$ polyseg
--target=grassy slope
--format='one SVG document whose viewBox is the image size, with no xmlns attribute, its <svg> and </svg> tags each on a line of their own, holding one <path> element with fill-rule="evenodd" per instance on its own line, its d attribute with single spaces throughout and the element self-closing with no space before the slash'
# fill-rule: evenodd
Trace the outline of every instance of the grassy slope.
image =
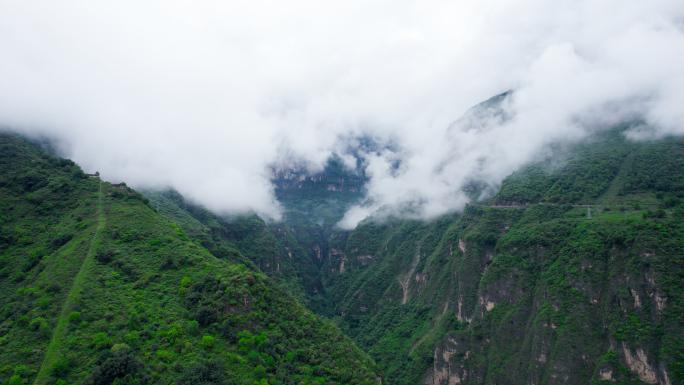
<svg viewBox="0 0 684 385">
<path fill-rule="evenodd" d="M 550 383 L 599 381 L 599 373 L 611 373 L 612 378 L 629 383 L 650 380 L 664 381 L 664 370 L 673 384 L 684 381 L 684 352 L 680 344 L 684 337 L 684 275 L 684 209 L 680 199 L 684 194 L 684 141 L 676 138 L 641 144 L 624 141 L 618 132 L 611 132 L 596 141 L 565 149 L 566 162 L 559 166 L 548 162 L 532 165 L 509 177 L 491 203 L 518 207 L 503 208 L 471 206 L 461 215 L 427 223 L 399 221 L 383 224 L 365 223 L 358 227 L 341 247 L 345 253 L 331 256 L 321 271 L 328 273 L 324 281 L 336 307 L 334 321 L 383 367 L 391 384 L 412 384 L 451 376 L 465 383 Z M 648 358 L 640 377 L 635 359 L 640 348 Z M 408 282 L 408 301 L 402 305 L 404 294 L 401 281 Z M 592 218 L 588 219 L 585 204 L 591 204 Z"/>
<path fill-rule="evenodd" d="M 41 364 L 43 353 L 49 343 L 61 309 L 60 305 L 66 301 L 71 286 L 88 252 L 88 246 L 95 233 L 97 218 L 96 206 L 91 201 L 97 198 L 97 185 L 89 183 L 79 168 L 69 161 L 56 159 L 44 154 L 37 148 L 16 137 L 3 135 L 0 139 L 0 161 L 2 165 L 0 204 L 2 218 L 0 253 L 0 291 L 3 301 L 0 325 L 0 343 L 2 351 L 2 367 L 0 371 L 5 379 L 17 372 L 27 377 Z"/>
<path fill-rule="evenodd" d="M 59 317 L 52 332 L 52 338 L 48 346 L 39 371 L 34 383 L 46 383 L 49 376 L 49 369 L 54 366 L 59 358 L 63 340 L 66 333 L 69 320 L 67 314 L 77 300 L 83 289 L 82 285 L 86 277 L 90 271 L 90 267 L 93 261 L 98 242 L 106 222 L 102 204 L 102 185 L 100 182 L 98 197 L 98 223 L 89 246 L 86 256 L 74 279 L 66 299 L 62 305 Z"/>
<path fill-rule="evenodd" d="M 249 271 L 244 265 L 232 264 L 216 258 L 203 248 L 192 243 L 183 231 L 158 215 L 143 196 L 127 188 L 120 189 L 103 182 L 102 216 L 98 217 L 98 180 L 88 179 L 73 162 L 54 158 L 17 136 L 1 135 L 0 140 L 1 235 L 0 328 L 0 382 L 17 383 L 156 383 L 287 383 L 378 383 L 377 367 L 334 326 L 305 310 L 294 298 L 263 275 Z"/>
</svg>

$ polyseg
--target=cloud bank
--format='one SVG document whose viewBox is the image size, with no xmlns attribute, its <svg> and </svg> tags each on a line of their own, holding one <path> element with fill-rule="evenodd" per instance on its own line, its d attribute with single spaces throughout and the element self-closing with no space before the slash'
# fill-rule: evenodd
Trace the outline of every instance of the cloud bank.
<svg viewBox="0 0 684 385">
<path fill-rule="evenodd" d="M 121 1 L 117 2 L 2 0 L 0 8 L 0 125 L 21 132 L 59 138 L 63 152 L 89 171 L 98 170 L 107 180 L 122 180 L 135 187 L 171 186 L 214 211 L 232 213 L 250 210 L 278 219 L 280 210 L 268 179 L 267 166 L 289 153 L 319 165 L 341 146 L 341 138 L 368 135 L 397 142 L 401 150 L 366 155 L 371 205 L 353 208 L 341 223 L 349 228 L 378 207 L 412 205 L 417 216 L 428 218 L 462 207 L 468 200 L 459 190 L 475 176 L 495 184 L 556 140 L 579 140 L 592 130 L 636 114 L 650 123 L 650 136 L 684 135 L 684 4 L 680 1 L 559 1 L 551 3 L 534 0 L 488 1 L 289 1 Z M 448 126 L 472 106 L 511 88 L 516 92 L 503 104 L 511 119 L 479 129 L 465 125 Z M 392 167 L 400 157 L 400 169 Z"/>
</svg>

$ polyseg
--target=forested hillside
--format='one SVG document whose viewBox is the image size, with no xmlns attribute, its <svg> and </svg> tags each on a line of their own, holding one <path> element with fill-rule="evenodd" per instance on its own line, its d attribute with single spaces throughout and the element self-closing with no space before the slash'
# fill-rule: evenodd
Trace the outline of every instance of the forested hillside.
<svg viewBox="0 0 684 385">
<path fill-rule="evenodd" d="M 319 270 L 314 261 L 293 237 L 289 227 L 283 223 L 267 223 L 255 214 L 220 217 L 195 204 L 189 203 L 178 193 L 173 190 L 157 191 L 143 190 L 162 216 L 181 227 L 189 238 L 209 251 L 218 258 L 239 264 L 244 264 L 252 270 L 264 273 L 287 290 L 301 302 L 318 313 L 325 313 L 326 301 L 323 297 L 324 291 Z"/>
<path fill-rule="evenodd" d="M 303 207 L 308 202 L 326 203 L 315 193 L 294 185 L 277 187 L 288 190 L 284 223 L 260 224 L 256 233 L 268 232 L 275 260 L 263 265 L 264 253 L 248 253 L 252 241 L 240 245 L 240 237 L 213 237 L 216 242 L 228 242 L 266 274 L 275 276 L 282 287 L 298 295 L 312 310 L 327 317 L 378 363 L 390 384 L 488 384 L 650 383 L 673 384 L 684 382 L 684 283 L 684 139 L 670 138 L 647 142 L 628 141 L 623 133 L 633 125 L 627 124 L 599 133 L 581 143 L 556 145 L 555 155 L 532 163 L 505 179 L 497 196 L 430 222 L 368 218 L 351 232 L 316 223 Z M 259 219 L 214 217 L 222 229 Z M 271 266 L 278 261 L 289 270 L 274 271 Z M 192 228 L 177 221 L 189 234 Z"/>
<path fill-rule="evenodd" d="M 160 216 L 145 196 L 123 185 L 114 185 L 86 175 L 74 162 L 52 156 L 38 146 L 14 135 L 0 134 L 0 383 L 70 384 L 74 383 L 97 384 L 334 384 L 376 384 L 382 382 L 378 367 L 330 322 L 306 310 L 289 292 L 281 288 L 249 262 L 252 228 L 264 223 L 252 218 L 245 220 L 246 244 L 240 244 L 246 256 L 222 243 L 206 245 L 221 258 L 217 258 L 204 247 L 202 234 L 193 234 L 195 244 L 180 227 Z"/>
<path fill-rule="evenodd" d="M 504 180 L 500 193 L 485 204 L 467 206 L 466 211 L 431 222 L 396 220 L 377 222 L 370 217 L 349 234 L 340 236 L 323 268 L 324 283 L 335 305 L 333 321 L 384 369 L 391 384 L 442 383 L 550 384 L 615 382 L 676 384 L 684 382 L 684 205 L 684 140 L 671 138 L 641 144 L 624 139 L 622 127 L 563 150 L 564 161 L 534 163 Z"/>
<path fill-rule="evenodd" d="M 284 208 L 283 222 L 266 221 L 255 215 L 220 216 L 187 201 L 174 190 L 136 192 L 124 184 L 114 185 L 87 175 L 72 161 L 51 156 L 38 145 L 14 135 L 0 135 L 0 382 L 11 384 L 123 383 L 308 384 L 362 383 L 415 384 L 573 384 L 577 383 L 676 384 L 684 382 L 684 142 L 678 137 L 637 143 L 624 138 L 632 123 L 600 132 L 580 143 L 555 145 L 553 155 L 531 163 L 504 179 L 496 196 L 468 205 L 464 211 L 429 221 L 369 217 L 351 232 L 338 229 L 331 224 L 352 204 L 363 199 L 364 176 L 333 159 L 322 173 L 280 170 L 274 182 Z M 488 101 L 487 109 L 504 97 Z"/>
</svg>

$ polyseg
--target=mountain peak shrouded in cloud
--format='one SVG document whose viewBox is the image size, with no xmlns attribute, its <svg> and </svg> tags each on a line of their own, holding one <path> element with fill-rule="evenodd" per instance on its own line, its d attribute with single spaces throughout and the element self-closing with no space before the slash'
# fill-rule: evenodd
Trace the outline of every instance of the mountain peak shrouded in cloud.
<svg viewBox="0 0 684 385">
<path fill-rule="evenodd" d="M 493 97 L 467 110 L 463 116 L 448 126 L 448 131 L 458 130 L 461 131 L 475 130 L 480 131 L 486 131 L 494 127 L 500 126 L 508 122 L 513 116 L 510 110 L 510 101 L 514 92 L 510 90 Z"/>
<path fill-rule="evenodd" d="M 291 2 L 184 2 L 122 1 L 117 3 L 25 1 L 0 3 L 0 125 L 21 133 L 58 138 L 62 151 L 89 171 L 99 170 L 106 180 L 123 180 L 133 187 L 169 186 L 216 212 L 234 213 L 252 210 L 278 219 L 281 210 L 275 198 L 268 168 L 289 153 L 319 171 L 332 154 L 339 154 L 350 167 L 361 157 L 367 178 L 368 204 L 352 208 L 341 224 L 350 228 L 378 207 L 410 207 L 414 216 L 428 218 L 461 208 L 469 199 L 462 187 L 477 180 L 495 190 L 502 179 L 556 141 L 579 140 L 595 130 L 638 115 L 646 124 L 630 134 L 634 139 L 684 134 L 684 4 L 680 1 L 566 1 L 550 3 L 522 0 L 474 2 L 423 1 Z M 483 119 L 468 108 L 499 93 L 501 110 Z M 379 138 L 380 148 L 349 151 L 355 138 Z"/>
</svg>

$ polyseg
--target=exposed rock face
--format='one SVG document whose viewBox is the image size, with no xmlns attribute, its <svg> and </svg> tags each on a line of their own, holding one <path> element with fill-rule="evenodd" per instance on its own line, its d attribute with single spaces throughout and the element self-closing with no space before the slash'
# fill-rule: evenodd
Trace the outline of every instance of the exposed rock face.
<svg viewBox="0 0 684 385">
<path fill-rule="evenodd" d="M 667 300 L 667 297 L 663 294 L 657 294 L 655 297 L 657 311 L 662 314 L 663 310 L 665 309 L 665 305 Z"/>
<path fill-rule="evenodd" d="M 639 308 L 641 307 L 641 303 L 640 298 L 638 294 L 635 290 L 632 289 L 631 291 L 632 295 L 634 298 L 634 306 L 635 308 Z"/>
<path fill-rule="evenodd" d="M 486 297 L 480 296 L 479 299 L 479 304 L 483 307 L 482 314 L 485 312 L 492 310 L 496 304 L 497 303 L 492 300 L 491 300 L 489 295 L 484 296 Z"/>
<path fill-rule="evenodd" d="M 554 340 L 562 339 L 558 325 L 553 322 L 544 322 L 534 326 L 537 321 L 527 326 L 527 330 L 516 328 L 515 319 L 503 326 L 503 333 L 529 340 L 531 344 L 524 350 L 516 353 L 533 360 L 526 375 L 518 380 L 536 384 L 546 383 L 555 384 L 565 384 L 576 383 L 573 379 L 577 372 L 583 370 L 592 370 L 591 352 L 583 346 L 577 346 L 574 356 L 581 357 L 575 361 L 549 354 Z M 423 384 L 473 384 L 490 382 L 487 372 L 473 359 L 494 348 L 490 339 L 477 342 L 454 335 L 447 335 L 443 341 L 434 348 L 434 362 L 423 378 Z M 596 284 L 579 280 L 568 284 L 585 297 L 587 310 L 598 309 L 605 296 L 613 297 L 624 311 L 643 311 L 645 300 L 649 301 L 648 307 L 656 318 L 663 312 L 667 297 L 656 292 L 654 274 L 650 271 L 637 274 L 626 272 L 614 278 L 612 286 L 617 287 L 632 286 L 626 292 L 627 298 L 619 296 L 618 292 L 606 293 Z M 466 307 L 462 292 L 445 307 L 445 311 L 453 311 L 457 319 L 462 322 L 486 324 L 487 314 L 493 311 L 501 304 L 519 306 L 529 291 L 515 274 L 502 275 L 497 272 L 497 279 L 493 281 L 483 279 L 487 284 L 480 284 L 474 312 Z M 650 354 L 643 347 L 629 348 L 623 340 L 617 349 L 612 342 L 606 339 L 598 345 L 604 351 L 612 349 L 616 351 L 620 362 L 641 381 L 653 384 L 671 384 L 664 362 L 649 361 Z M 480 266 L 484 266 L 483 278 L 488 275 L 488 261 L 497 260 L 498 255 L 488 250 L 478 250 L 465 247 L 465 240 L 458 238 L 459 248 L 470 261 L 480 261 Z M 595 378 L 617 382 L 615 371 L 612 367 L 602 367 L 595 370 Z M 607 265 L 595 262 L 589 263 L 582 262 L 582 270 L 596 274 L 596 269 L 606 269 Z M 532 308 L 539 308 L 549 301 L 546 293 L 533 299 Z M 548 303 L 550 311 L 559 314 L 567 311 L 563 303 Z M 622 251 L 612 249 L 613 258 L 621 258 Z M 535 252 L 536 258 L 545 258 L 543 252 Z M 464 287 L 466 282 L 453 282 L 457 287 Z M 517 380 L 498 382 L 499 383 L 517 383 Z M 593 329 L 587 324 L 587 332 Z"/>
<path fill-rule="evenodd" d="M 334 173 L 327 169 L 322 172 L 316 173 L 310 173 L 304 163 L 299 162 L 285 162 L 270 167 L 270 178 L 276 189 L 287 190 L 314 190 L 321 189 L 333 192 L 359 192 L 366 180 L 364 176 L 356 176 L 350 173 L 344 177 L 333 177 Z"/>
<path fill-rule="evenodd" d="M 427 384 L 519 384 L 573 384 L 602 379 L 618 383 L 635 380 L 664 384 L 671 382 L 672 373 L 668 371 L 669 361 L 658 358 L 652 348 L 632 337 L 641 325 L 658 325 L 668 313 L 666 290 L 662 284 L 663 278 L 656 268 L 635 269 L 629 263 L 643 257 L 654 267 L 659 253 L 611 244 L 598 232 L 582 224 L 561 224 L 547 230 L 539 221 L 524 222 L 527 210 L 553 210 L 552 206 L 515 208 L 472 208 L 450 224 L 432 226 L 445 229 L 435 235 L 431 227 L 417 223 L 369 224 L 351 233 L 343 246 L 330 247 L 328 279 L 345 283 L 342 290 L 334 292 L 336 313 L 357 323 L 359 344 L 370 351 L 383 344 L 392 329 L 376 338 L 365 338 L 367 331 L 399 325 L 404 321 L 391 314 L 412 315 L 428 307 L 434 312 L 426 321 L 412 320 L 409 328 L 402 329 L 407 342 L 404 357 L 430 352 L 430 364 L 417 381 Z M 539 231 L 552 237 L 555 241 L 535 244 Z M 584 250 L 585 244 L 573 240 L 593 237 L 591 253 Z M 573 236 L 557 237 L 555 233 L 575 231 Z M 377 327 L 372 324 L 380 319 L 384 322 Z M 659 257 L 664 264 L 672 258 Z M 363 346 L 363 341 L 372 341 L 372 345 Z M 343 277 L 351 270 L 362 270 Z M 450 327 L 440 329 L 447 321 Z"/>
<path fill-rule="evenodd" d="M 316 257 L 315 258 L 316 260 L 319 264 L 323 262 L 322 250 L 321 249 L 320 245 L 316 244 L 312 247 L 313 252 L 314 252 Z"/>
<path fill-rule="evenodd" d="M 455 384 L 459 384 L 466 378 L 467 374 L 463 369 L 463 365 L 460 365 L 458 361 L 458 356 L 459 350 L 457 341 L 453 339 L 447 339 L 442 347 L 437 347 L 435 350 L 435 354 L 434 358 L 435 364 L 431 378 L 426 380 L 425 384 L 447 384 L 451 385 Z M 465 352 L 466 358 L 470 352 Z M 451 359 L 453 354 L 455 359 Z"/>
<path fill-rule="evenodd" d="M 655 371 L 648 362 L 648 359 L 643 349 L 637 348 L 635 353 L 632 353 L 623 341 L 622 346 L 622 352 L 627 367 L 637 374 L 641 380 L 650 383 L 657 383 L 658 379 Z"/>
<path fill-rule="evenodd" d="M 462 253 L 466 253 L 466 246 L 465 242 L 461 239 L 459 238 L 458 242 L 458 246 Z"/>
<path fill-rule="evenodd" d="M 601 369 L 599 372 L 599 378 L 603 380 L 607 380 L 611 381 L 613 380 L 612 375 L 612 370 L 608 369 Z"/>
<path fill-rule="evenodd" d="M 413 263 L 412 261 L 411 267 L 407 275 L 399 278 L 399 282 L 402 288 L 403 293 L 402 300 L 402 304 L 404 304 L 408 301 L 409 297 L 409 286 L 411 278 L 415 271 L 416 267 L 420 260 L 420 250 L 417 250 L 414 256 Z"/>
<path fill-rule="evenodd" d="M 360 262 L 362 265 L 366 265 L 372 262 L 373 256 L 370 254 L 363 254 L 365 255 L 361 255 L 357 256 L 357 258 Z"/>
</svg>

